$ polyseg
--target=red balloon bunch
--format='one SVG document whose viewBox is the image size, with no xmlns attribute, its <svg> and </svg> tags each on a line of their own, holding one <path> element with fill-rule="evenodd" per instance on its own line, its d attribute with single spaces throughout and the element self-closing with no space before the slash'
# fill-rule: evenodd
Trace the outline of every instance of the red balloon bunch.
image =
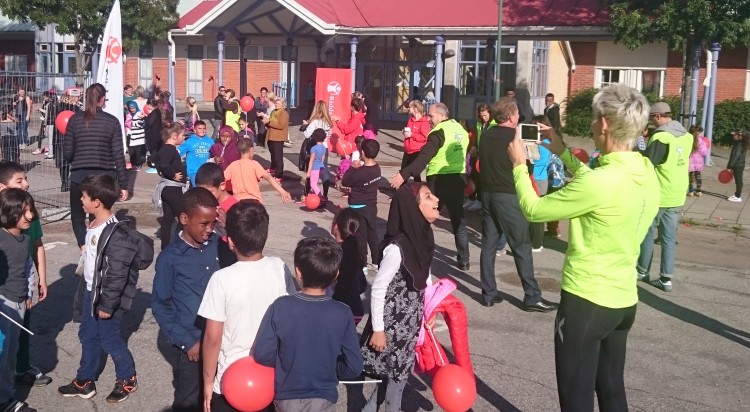
<svg viewBox="0 0 750 412">
<path fill-rule="evenodd" d="M 262 410 L 268 406 L 273 400 L 274 396 L 274 369 L 257 364 L 251 356 L 240 359 L 231 364 L 224 373 L 222 379 L 221 384 L 222 392 L 228 403 L 234 408 L 244 412 L 254 412 Z"/>
<path fill-rule="evenodd" d="M 434 377 L 432 388 L 435 399 L 439 406 L 447 412 L 464 412 L 471 408 L 475 401 L 477 395 L 475 378 L 467 370 L 457 365 L 449 364 L 439 368 Z"/>
<path fill-rule="evenodd" d="M 70 119 L 74 114 L 74 111 L 66 110 L 61 112 L 56 116 L 55 123 L 56 128 L 61 134 L 65 135 L 66 133 L 68 123 Z"/>
<path fill-rule="evenodd" d="M 350 142 L 343 139 L 339 138 L 336 143 L 336 151 L 341 157 L 348 156 L 352 154 L 354 145 Z"/>
</svg>

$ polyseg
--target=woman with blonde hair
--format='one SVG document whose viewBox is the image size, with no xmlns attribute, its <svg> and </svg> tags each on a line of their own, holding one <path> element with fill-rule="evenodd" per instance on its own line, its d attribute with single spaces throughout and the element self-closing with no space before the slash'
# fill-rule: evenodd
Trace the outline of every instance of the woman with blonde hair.
<svg viewBox="0 0 750 412">
<path fill-rule="evenodd" d="M 333 122 L 329 114 L 328 108 L 325 101 L 319 100 L 314 106 L 310 118 L 307 120 L 303 120 L 303 124 L 307 126 L 303 133 L 306 139 L 310 138 L 315 129 L 321 128 L 325 130 L 327 134 L 330 132 Z"/>
<path fill-rule="evenodd" d="M 276 97 L 273 93 L 268 93 L 267 98 L 269 110 L 271 110 L 270 114 L 262 113 L 258 113 L 267 129 L 267 142 L 271 157 L 271 168 L 273 176 L 280 182 L 283 176 L 284 167 L 283 158 L 283 147 L 288 138 L 289 130 L 289 114 L 286 108 L 286 103 L 284 99 Z"/>
<path fill-rule="evenodd" d="M 401 170 L 411 164 L 427 141 L 427 136 L 429 135 L 431 128 L 429 120 L 425 114 L 424 106 L 420 100 L 412 100 L 409 104 L 409 112 L 411 116 L 406 126 L 402 131 L 404 138 L 404 152 L 401 165 Z M 415 176 L 413 181 L 417 182 L 421 181 L 421 176 Z"/>
<path fill-rule="evenodd" d="M 185 131 L 189 133 L 194 133 L 194 126 L 196 121 L 200 120 L 200 116 L 198 110 L 197 102 L 195 98 L 189 95 L 186 100 L 186 104 L 188 111 L 185 116 L 183 122 L 185 126 Z"/>
</svg>

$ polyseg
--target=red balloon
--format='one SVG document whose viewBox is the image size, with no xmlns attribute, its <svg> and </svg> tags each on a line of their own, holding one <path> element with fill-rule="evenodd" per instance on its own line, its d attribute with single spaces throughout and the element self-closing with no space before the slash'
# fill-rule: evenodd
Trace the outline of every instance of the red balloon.
<svg viewBox="0 0 750 412">
<path fill-rule="evenodd" d="M 61 112 L 56 116 L 55 123 L 56 128 L 61 134 L 65 135 L 66 133 L 68 123 L 70 119 L 74 114 L 74 111 L 66 110 Z"/>
<path fill-rule="evenodd" d="M 305 196 L 305 205 L 308 209 L 313 210 L 317 209 L 320 205 L 321 204 L 321 200 L 319 196 L 317 194 L 313 193 L 309 193 L 309 194 Z"/>
<path fill-rule="evenodd" d="M 464 194 L 465 196 L 469 196 L 473 194 L 475 192 L 476 188 L 475 184 L 472 179 L 468 179 L 464 190 Z"/>
<path fill-rule="evenodd" d="M 476 173 L 480 173 L 480 164 L 479 159 L 477 159 L 475 165 L 475 170 L 478 172 Z"/>
<path fill-rule="evenodd" d="M 336 152 L 342 157 L 351 155 L 353 150 L 353 144 L 350 142 L 343 139 L 338 139 L 336 143 Z"/>
<path fill-rule="evenodd" d="M 449 364 L 439 368 L 434 377 L 432 386 L 435 399 L 439 406 L 447 412 L 465 412 L 473 406 L 477 396 L 475 379 L 467 370 L 457 365 Z"/>
<path fill-rule="evenodd" d="M 571 150 L 571 154 L 572 154 L 576 157 L 582 162 L 588 164 L 588 163 L 590 159 L 588 154 L 585 150 L 578 148 L 574 148 Z"/>
<path fill-rule="evenodd" d="M 254 107 L 254 101 L 252 97 L 248 96 L 243 96 L 240 101 L 240 105 L 241 107 L 244 112 L 250 112 Z"/>
<path fill-rule="evenodd" d="M 718 173 L 718 179 L 721 183 L 726 184 L 731 182 L 733 178 L 733 171 L 730 169 L 725 169 Z"/>
<path fill-rule="evenodd" d="M 145 115 L 147 116 L 151 113 L 152 109 L 150 105 L 146 104 L 143 109 L 144 116 Z"/>
<path fill-rule="evenodd" d="M 234 408 L 244 412 L 252 412 L 259 411 L 267 407 L 273 401 L 274 395 L 274 368 L 267 367 L 257 364 L 251 356 L 240 359 L 231 364 L 226 370 L 223 375 L 221 383 L 222 392 L 228 403 Z"/>
</svg>

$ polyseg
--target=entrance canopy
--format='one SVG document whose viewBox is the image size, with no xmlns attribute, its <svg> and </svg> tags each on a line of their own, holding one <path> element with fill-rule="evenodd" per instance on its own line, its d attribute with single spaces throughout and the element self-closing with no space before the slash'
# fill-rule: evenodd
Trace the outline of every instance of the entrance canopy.
<svg viewBox="0 0 750 412">
<path fill-rule="evenodd" d="M 497 34 L 498 18 L 497 0 L 245 0 L 208 0 L 202 2 L 181 18 L 175 34 L 203 34 L 224 32 L 236 35 L 302 37 L 306 36 L 361 35 L 444 36 L 448 38 L 462 36 L 486 37 Z M 560 40 L 612 38 L 607 28 L 609 17 L 597 0 L 504 0 L 503 34 L 513 36 L 530 36 Z"/>
</svg>

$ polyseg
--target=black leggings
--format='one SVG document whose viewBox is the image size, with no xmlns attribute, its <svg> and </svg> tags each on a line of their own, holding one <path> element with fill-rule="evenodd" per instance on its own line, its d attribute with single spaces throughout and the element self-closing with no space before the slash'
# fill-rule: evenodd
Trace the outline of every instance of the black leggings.
<svg viewBox="0 0 750 412">
<path fill-rule="evenodd" d="M 161 250 L 162 250 L 171 243 L 172 234 L 174 233 L 173 226 L 176 218 L 178 227 L 179 225 L 179 216 L 183 208 L 183 193 L 181 187 L 168 186 L 163 188 L 161 195 L 163 212 L 160 230 Z"/>
<path fill-rule="evenodd" d="M 271 158 L 271 167 L 274 171 L 274 177 L 279 178 L 283 177 L 284 168 L 283 155 L 283 146 L 284 142 L 280 141 L 267 141 L 268 148 L 270 152 Z"/>
<path fill-rule="evenodd" d="M 742 167 L 736 167 L 732 169 L 734 177 L 736 187 L 735 192 L 735 196 L 739 198 L 741 198 L 741 193 L 743 189 L 743 180 L 744 166 Z"/>
<path fill-rule="evenodd" d="M 379 247 L 380 239 L 377 230 L 377 205 L 368 205 L 362 208 L 356 208 L 352 209 L 362 217 L 366 224 L 365 237 L 370 250 L 370 257 L 372 264 L 378 265 L 380 259 L 379 252 Z"/>
<path fill-rule="evenodd" d="M 73 231 L 79 248 L 85 244 L 85 239 L 87 227 L 86 219 L 87 215 L 84 210 L 81 198 L 82 194 L 80 187 L 80 184 L 73 182 L 69 182 L 70 210 L 70 215 Z M 89 216 L 89 221 L 93 221 L 93 216 Z"/>
<path fill-rule="evenodd" d="M 555 361 L 559 399 L 562 412 L 572 411 L 579 412 L 593 411 L 594 392 L 596 392 L 600 411 L 615 412 L 628 410 L 623 377 L 626 353 L 627 335 L 635 320 L 636 306 L 617 309 L 603 307 L 563 290 L 555 324 Z"/>
<path fill-rule="evenodd" d="M 145 153 L 145 145 L 139 145 L 137 146 L 129 146 L 128 151 L 130 162 L 132 167 L 140 167 L 144 163 Z"/>
</svg>

